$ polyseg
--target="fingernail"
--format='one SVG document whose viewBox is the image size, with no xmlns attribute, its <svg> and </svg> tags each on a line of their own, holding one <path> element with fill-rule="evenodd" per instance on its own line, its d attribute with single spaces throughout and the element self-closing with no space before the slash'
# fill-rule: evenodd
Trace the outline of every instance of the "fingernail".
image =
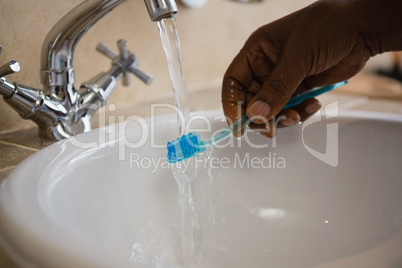
<svg viewBox="0 0 402 268">
<path fill-rule="evenodd" d="M 321 103 L 319 102 L 314 102 L 310 103 L 310 104 L 306 106 L 305 111 L 308 114 L 313 114 L 317 112 L 321 107 Z"/>
<path fill-rule="evenodd" d="M 298 124 L 299 121 L 292 119 L 294 118 L 288 117 L 283 118 L 285 119 L 280 120 L 280 123 L 284 126 L 292 126 Z"/>
<path fill-rule="evenodd" d="M 262 101 L 256 101 L 249 107 L 248 112 L 249 116 L 254 117 L 267 117 L 271 109 L 269 105 L 266 103 Z"/>
</svg>

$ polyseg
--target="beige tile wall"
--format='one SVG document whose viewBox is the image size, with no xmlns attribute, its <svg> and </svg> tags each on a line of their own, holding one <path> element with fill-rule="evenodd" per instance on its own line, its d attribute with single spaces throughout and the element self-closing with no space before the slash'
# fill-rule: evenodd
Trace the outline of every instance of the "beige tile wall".
<svg viewBox="0 0 402 268">
<path fill-rule="evenodd" d="M 179 12 L 176 16 L 177 25 L 181 41 L 183 58 L 183 68 L 188 86 L 198 85 L 208 81 L 221 78 L 230 62 L 251 32 L 261 25 L 309 4 L 313 0 L 266 0 L 261 4 L 241 4 L 226 0 L 211 0 L 201 9 L 189 9 L 179 4 Z M 172 92 L 168 76 L 166 60 L 160 40 L 157 25 L 149 20 L 143 0 L 130 0 L 114 10 L 91 29 L 82 39 L 77 47 L 74 60 L 76 75 L 76 86 L 108 67 L 111 62 L 94 50 L 100 40 L 116 50 L 115 42 L 121 38 L 128 40 L 131 49 L 139 58 L 141 68 L 155 75 L 155 82 L 150 86 L 146 86 L 137 81 L 133 82 L 129 88 L 118 88 L 109 101 L 118 107 L 132 105 L 143 100 Z M 42 0 L 38 1 L 22 0 L 2 0 L 0 11 L 0 43 L 3 47 L 0 64 L 3 64 L 12 59 L 19 61 L 21 65 L 20 73 L 9 76 L 9 80 L 40 88 L 39 71 L 39 58 L 43 39 L 51 27 L 68 11 L 81 2 L 81 0 Z M 33 124 L 23 120 L 1 100 L 0 105 L 0 132 L 8 132 L 33 126 Z"/>
</svg>

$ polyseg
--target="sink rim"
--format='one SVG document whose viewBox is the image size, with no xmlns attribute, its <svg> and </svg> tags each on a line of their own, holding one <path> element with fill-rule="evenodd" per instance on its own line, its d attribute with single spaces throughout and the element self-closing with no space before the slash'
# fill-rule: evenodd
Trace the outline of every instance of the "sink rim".
<svg viewBox="0 0 402 268">
<path fill-rule="evenodd" d="M 33 164 L 37 161 L 43 161 L 43 157 L 50 153 L 52 159 L 57 158 L 52 155 L 53 151 L 58 151 L 57 157 L 63 156 L 64 152 L 62 148 L 71 144 L 69 139 L 61 141 L 41 150 L 22 162 L 16 169 L 12 171 L 6 179 L 1 182 L 0 189 L 1 192 L 7 191 L 9 181 L 14 180 L 30 172 Z M 21 207 L 16 207 L 12 199 L 7 201 L 6 195 L 0 193 L 0 213 L 1 217 L 0 226 L 5 224 L 11 226 L 13 226 L 21 231 L 28 232 L 28 236 L 32 238 L 36 238 L 40 241 L 46 241 L 36 235 L 36 227 L 30 223 L 24 222 L 21 226 L 17 226 L 22 222 L 15 222 L 16 217 L 21 217 L 19 215 Z M 341 110 L 338 117 L 376 120 L 402 123 L 402 117 L 397 115 L 384 113 L 353 111 L 343 111 Z M 0 244 L 11 257 L 20 265 L 24 266 L 28 263 L 38 261 L 31 258 L 33 256 L 21 256 L 18 247 L 18 241 L 8 241 L 8 244 L 5 240 L 13 238 L 5 238 L 1 227 L 0 232 Z M 175 114 L 171 114 L 169 115 L 159 116 L 155 119 L 157 124 L 168 124 L 175 121 Z M 81 137 L 91 139 L 94 137 L 98 137 L 97 133 L 104 130 L 109 131 L 112 126 L 108 126 L 103 128 L 94 130 L 80 135 Z M 208 117 L 222 115 L 222 110 L 214 110 L 201 113 L 195 113 L 192 115 L 205 115 Z M 18 187 L 9 197 L 7 198 L 12 198 L 13 194 L 18 196 Z M 32 206 L 36 205 L 40 210 L 40 197 L 39 202 L 29 204 Z M 78 259 L 76 261 L 81 264 L 86 261 Z M 36 248 L 40 253 L 40 245 Z M 133 127 L 132 131 L 134 131 L 138 128 Z M 320 115 L 315 114 L 314 117 L 319 117 Z M 4 224 L 5 220 L 10 222 Z M 26 207 L 25 209 L 21 212 L 26 212 Z M 58 258 L 57 254 L 53 257 Z M 24 229 L 24 227 L 29 227 L 28 229 Z M 32 179 L 31 183 L 35 184 Z M 150 118 L 145 119 L 150 121 Z M 11 203 L 11 205 L 6 205 Z"/>
</svg>

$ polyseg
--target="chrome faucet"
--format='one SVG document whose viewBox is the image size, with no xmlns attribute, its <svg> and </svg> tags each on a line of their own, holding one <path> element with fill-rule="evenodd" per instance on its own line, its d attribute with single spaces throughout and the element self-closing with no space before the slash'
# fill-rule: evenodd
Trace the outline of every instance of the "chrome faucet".
<svg viewBox="0 0 402 268">
<path fill-rule="evenodd" d="M 112 59 L 112 66 L 107 72 L 103 72 L 81 85 L 79 90 L 75 89 L 74 84 L 75 80 L 73 64 L 74 50 L 79 40 L 93 25 L 114 8 L 128 0 L 87 0 L 78 5 L 62 18 L 50 31 L 46 37 L 42 46 L 40 75 L 43 91 L 16 83 L 12 83 L 4 77 L 20 70 L 19 65 L 17 61 L 12 61 L 5 65 L 0 67 L 0 94 L 3 95 L 5 101 L 25 119 L 31 119 L 39 126 L 39 136 L 46 139 L 59 140 L 90 130 L 92 116 L 100 107 L 104 105 L 116 86 L 119 79 L 123 77 L 123 84 L 128 85 L 128 73 L 132 73 L 148 85 L 152 80 L 152 76 L 138 69 L 138 60 L 127 48 L 127 43 L 123 40 L 118 40 L 119 56 L 102 44 L 98 45 L 97 50 Z M 151 20 L 156 21 L 171 16 L 178 11 L 174 0 L 145 0 Z"/>
</svg>

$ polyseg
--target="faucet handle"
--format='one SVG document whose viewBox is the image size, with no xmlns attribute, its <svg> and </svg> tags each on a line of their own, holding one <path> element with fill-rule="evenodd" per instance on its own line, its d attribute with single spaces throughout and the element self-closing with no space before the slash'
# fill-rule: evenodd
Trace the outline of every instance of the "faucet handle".
<svg viewBox="0 0 402 268">
<path fill-rule="evenodd" d="M 103 43 L 99 43 L 96 48 L 98 51 L 112 60 L 115 60 L 113 59 L 117 58 L 117 56 L 114 52 Z"/>
<path fill-rule="evenodd" d="M 127 72 L 134 74 L 136 76 L 146 84 L 150 84 L 153 80 L 153 76 L 149 74 L 138 69 L 137 67 L 139 63 L 138 59 L 128 50 L 128 45 L 126 41 L 121 38 L 117 43 L 119 51 L 119 55 L 118 55 L 104 44 L 100 42 L 97 46 L 97 50 L 109 58 L 114 61 L 118 61 L 119 64 L 132 57 L 133 63 L 124 71 L 123 78 L 123 85 L 128 86 L 130 83 L 129 78 Z"/>
<path fill-rule="evenodd" d="M 113 51 L 104 44 L 103 43 L 99 43 L 97 46 L 97 50 L 112 60 L 115 60 L 119 57 Z M 125 51 L 124 50 L 124 49 L 120 43 L 121 40 L 118 41 L 118 46 L 120 53 L 120 61 L 126 59 L 128 54 L 127 46 L 126 44 Z M 128 76 L 126 72 L 124 72 L 123 75 L 123 79 L 122 81 L 124 86 L 128 86 L 130 83 L 129 77 Z"/>
<path fill-rule="evenodd" d="M 142 71 L 135 66 L 131 65 L 127 70 L 136 76 L 146 84 L 148 85 L 152 83 L 153 79 L 153 76 L 143 71 Z"/>
<path fill-rule="evenodd" d="M 12 74 L 20 71 L 20 66 L 18 62 L 13 60 L 0 67 L 0 77 L 4 77 L 10 74 Z M 1 44 L 0 47 L 0 53 L 1 55 L 2 48 Z"/>
<path fill-rule="evenodd" d="M 119 50 L 121 60 L 122 59 L 124 59 L 128 57 L 129 56 L 128 45 L 127 41 L 123 39 L 121 39 L 117 41 L 117 45 Z"/>
<path fill-rule="evenodd" d="M 122 39 L 121 39 L 117 41 L 117 45 L 119 50 L 120 61 L 123 61 L 129 57 L 128 45 L 126 41 Z M 130 83 L 130 79 L 127 73 L 128 72 L 124 72 L 122 80 L 123 85 L 128 86 Z M 136 58 L 134 58 L 135 60 L 136 62 Z"/>
<path fill-rule="evenodd" d="M 0 67 L 0 77 L 4 77 L 10 74 L 12 74 L 20 71 L 20 66 L 18 62 L 16 61 L 11 61 L 6 64 Z"/>
</svg>

